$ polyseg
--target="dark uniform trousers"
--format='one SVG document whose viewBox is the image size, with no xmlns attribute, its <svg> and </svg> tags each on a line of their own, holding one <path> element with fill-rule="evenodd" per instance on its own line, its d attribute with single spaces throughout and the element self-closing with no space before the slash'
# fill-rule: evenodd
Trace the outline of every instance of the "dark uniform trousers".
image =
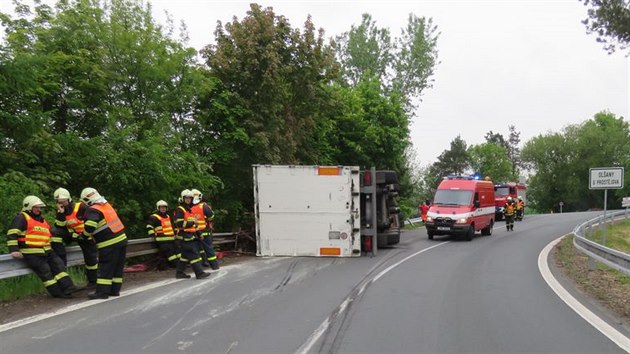
<svg viewBox="0 0 630 354">
<path fill-rule="evenodd" d="M 51 296 L 58 297 L 69 291 L 74 289 L 73 282 L 65 271 L 65 265 L 59 256 L 53 250 L 49 250 L 42 254 L 24 254 L 24 259 L 29 267 L 33 270 L 40 279 Z"/>
<path fill-rule="evenodd" d="M 75 240 L 80 247 L 84 258 L 86 278 L 90 284 L 95 284 L 97 279 L 98 259 L 98 251 L 95 244 L 92 240 L 88 240 L 81 238 L 74 238 L 69 235 L 63 238 L 63 242 L 59 242 L 58 240 L 53 240 L 51 243 L 51 247 L 63 262 L 63 264 L 67 266 L 67 253 L 65 244 L 69 244 Z"/>
<path fill-rule="evenodd" d="M 200 232 L 203 238 L 200 242 L 202 248 L 204 249 L 206 257 L 204 260 L 208 262 L 213 270 L 219 270 L 219 262 L 218 264 L 216 253 L 213 247 L 212 235 L 212 231 L 208 229 L 205 230 Z"/>
<path fill-rule="evenodd" d="M 98 251 L 99 266 L 98 267 L 98 275 L 96 293 L 101 294 L 106 294 L 115 296 L 119 295 L 122 285 L 124 268 L 126 256 L 126 250 L 127 240 L 125 240 L 106 247 L 100 248 Z"/>
<path fill-rule="evenodd" d="M 177 267 L 177 272 L 184 272 L 187 264 L 190 264 L 197 277 L 204 272 L 201 263 L 202 260 L 199 251 L 198 245 L 195 237 L 184 237 L 181 241 L 180 239 L 181 255 L 180 262 L 178 262 Z"/>
<path fill-rule="evenodd" d="M 180 257 L 180 252 L 179 247 L 175 240 L 170 241 L 156 241 L 161 257 L 166 260 L 171 268 L 176 268 L 178 261 Z"/>
</svg>

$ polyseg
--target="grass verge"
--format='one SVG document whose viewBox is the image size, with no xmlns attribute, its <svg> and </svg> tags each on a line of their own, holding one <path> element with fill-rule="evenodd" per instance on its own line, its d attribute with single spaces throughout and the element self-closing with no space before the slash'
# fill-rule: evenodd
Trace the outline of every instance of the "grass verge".
<svg viewBox="0 0 630 354">
<path fill-rule="evenodd" d="M 614 223 L 607 228 L 606 237 L 606 246 L 625 253 L 630 253 L 630 220 L 623 220 L 623 221 Z M 601 244 L 603 239 L 603 230 L 599 229 L 589 235 L 588 239 Z"/>
<path fill-rule="evenodd" d="M 614 312 L 626 323 L 630 323 L 630 277 L 601 263 L 596 262 L 596 270 L 589 270 L 588 262 L 588 257 L 576 250 L 573 244 L 573 236 L 566 236 L 555 248 L 553 254 L 555 263 L 569 278 L 573 280 L 579 290 L 594 298 Z"/>
<path fill-rule="evenodd" d="M 46 289 L 40 279 L 35 274 L 31 273 L 26 275 L 0 280 L 0 301 L 11 301 L 37 294 L 41 294 L 46 293 Z M 84 266 L 75 266 L 69 267 L 66 271 L 77 286 L 84 286 L 87 282 L 84 271 Z"/>
</svg>

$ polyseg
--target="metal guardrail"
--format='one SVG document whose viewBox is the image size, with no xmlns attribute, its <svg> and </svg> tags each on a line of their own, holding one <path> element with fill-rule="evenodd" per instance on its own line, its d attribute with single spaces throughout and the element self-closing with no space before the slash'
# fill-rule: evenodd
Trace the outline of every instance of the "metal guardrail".
<svg viewBox="0 0 630 354">
<path fill-rule="evenodd" d="M 4 279 L 33 273 L 26 263 L 23 259 L 15 259 L 9 254 L 0 255 L 0 279 Z M 126 256 L 128 258 L 150 254 L 157 253 L 158 249 L 152 238 L 144 238 L 142 239 L 134 239 L 128 240 Z M 66 247 L 67 257 L 67 266 L 73 266 L 84 264 L 83 255 L 79 246 Z M 236 248 L 238 241 L 238 233 L 213 233 L 213 246 L 228 243 L 234 243 Z M 235 239 L 229 239 L 232 235 Z"/>
<path fill-rule="evenodd" d="M 613 212 L 587 221 L 579 225 L 573 230 L 574 238 L 574 246 L 581 252 L 587 255 L 589 258 L 594 259 L 630 276 L 630 255 L 610 248 L 586 238 L 589 232 L 593 232 L 597 228 L 605 227 L 605 224 L 616 220 L 628 218 L 629 215 L 627 210 Z"/>
</svg>

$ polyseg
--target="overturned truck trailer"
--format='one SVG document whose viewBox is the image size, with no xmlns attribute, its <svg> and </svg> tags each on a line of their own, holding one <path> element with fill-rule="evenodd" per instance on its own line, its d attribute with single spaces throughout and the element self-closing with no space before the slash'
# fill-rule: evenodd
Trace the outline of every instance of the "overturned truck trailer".
<svg viewBox="0 0 630 354">
<path fill-rule="evenodd" d="M 376 254 L 378 248 L 398 243 L 400 238 L 400 230 L 399 209 L 397 204 L 398 186 L 396 173 L 392 171 L 361 170 L 356 166 L 306 166 L 284 165 L 253 165 L 257 252 L 257 256 L 318 256 L 357 257 L 366 252 Z"/>
</svg>

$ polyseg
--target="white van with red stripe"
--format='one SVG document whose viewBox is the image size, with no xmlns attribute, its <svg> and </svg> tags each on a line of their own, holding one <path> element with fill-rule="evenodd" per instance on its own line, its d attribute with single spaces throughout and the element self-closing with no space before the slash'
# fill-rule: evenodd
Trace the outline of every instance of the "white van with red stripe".
<svg viewBox="0 0 630 354">
<path fill-rule="evenodd" d="M 478 180 L 473 177 L 465 176 L 448 176 L 441 182 L 436 191 L 433 202 L 428 212 L 426 226 L 428 238 L 433 239 L 435 235 L 446 235 L 463 236 L 467 241 L 471 241 L 476 231 L 480 231 L 482 235 L 492 235 L 495 215 L 495 202 L 494 186 L 491 181 Z"/>
</svg>

